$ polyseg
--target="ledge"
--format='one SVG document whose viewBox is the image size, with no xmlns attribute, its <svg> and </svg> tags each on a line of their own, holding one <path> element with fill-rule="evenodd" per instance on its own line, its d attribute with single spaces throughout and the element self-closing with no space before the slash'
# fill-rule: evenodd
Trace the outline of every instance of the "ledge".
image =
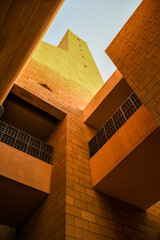
<svg viewBox="0 0 160 240">
<path fill-rule="evenodd" d="M 34 81 L 29 79 L 28 80 L 28 85 L 23 86 L 23 82 L 19 82 L 15 84 L 14 85 L 11 91 L 12 93 L 29 103 L 30 103 L 40 109 L 54 117 L 55 117 L 60 120 L 64 119 L 67 113 L 67 109 L 63 109 L 65 108 L 59 104 L 56 99 L 55 99 L 53 94 L 51 94 L 52 98 L 52 102 L 48 101 L 48 90 L 43 87 Z M 36 89 L 43 89 L 43 92 L 46 92 L 46 95 L 40 93 L 42 92 L 38 91 L 34 91 L 36 90 L 30 88 L 30 86 L 35 86 Z"/>
</svg>

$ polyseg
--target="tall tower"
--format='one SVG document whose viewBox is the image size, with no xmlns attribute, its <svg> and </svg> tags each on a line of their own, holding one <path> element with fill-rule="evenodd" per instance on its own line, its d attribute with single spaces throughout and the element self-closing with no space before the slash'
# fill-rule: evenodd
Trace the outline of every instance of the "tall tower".
<svg viewBox="0 0 160 240">
<path fill-rule="evenodd" d="M 95 63 L 88 47 L 86 43 L 74 34 L 69 30 L 68 30 L 59 45 L 56 47 L 42 41 L 33 55 L 31 60 L 29 63 L 30 69 L 26 70 L 34 69 L 37 65 L 37 69 L 41 64 L 43 70 L 42 73 L 45 77 L 40 77 L 39 74 L 33 77 L 36 82 L 43 81 L 46 80 L 55 95 L 56 88 L 61 87 L 62 90 L 64 86 L 69 90 L 70 88 L 70 97 L 76 96 L 75 105 L 81 98 L 81 102 L 85 102 L 82 108 L 87 104 L 100 88 L 104 84 L 102 79 Z M 63 80 L 57 80 L 57 76 L 59 78 L 63 78 Z M 68 97 L 66 92 L 63 98 Z M 46 75 L 47 70 L 51 73 Z"/>
<path fill-rule="evenodd" d="M 82 111 L 104 83 L 97 68 L 92 56 L 86 43 L 69 30 L 68 30 L 58 47 L 53 46 L 45 42 L 41 42 L 25 69 L 17 80 L 15 88 L 14 93 L 31 103 L 48 112 L 61 120 L 54 131 L 50 135 L 46 142 L 54 146 L 53 161 L 53 169 L 51 181 L 51 191 L 49 196 L 42 204 L 17 230 L 17 235 L 18 239 L 33 239 L 38 237 L 40 239 L 63 239 L 72 232 L 75 236 L 82 236 L 82 230 L 76 227 L 71 225 L 72 217 L 76 222 L 81 220 L 82 214 L 87 214 L 87 203 L 82 199 L 87 197 L 87 191 L 91 191 L 90 172 L 88 158 L 88 150 L 87 143 L 94 131 L 85 126 L 83 122 L 83 116 Z M 22 89 L 27 93 L 25 98 L 16 87 Z M 36 96 L 40 101 L 40 103 L 34 102 L 32 96 Z"/>
</svg>

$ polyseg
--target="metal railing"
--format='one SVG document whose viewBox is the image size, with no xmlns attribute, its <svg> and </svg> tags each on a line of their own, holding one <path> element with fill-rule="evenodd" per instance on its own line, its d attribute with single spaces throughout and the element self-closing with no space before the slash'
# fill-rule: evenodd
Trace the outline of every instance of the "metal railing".
<svg viewBox="0 0 160 240">
<path fill-rule="evenodd" d="M 32 156 L 50 164 L 52 163 L 52 161 L 53 147 L 27 134 L 22 131 L 17 129 L 6 123 L 2 121 L 0 121 L 0 141 L 13 147 Z"/>
<path fill-rule="evenodd" d="M 141 102 L 135 93 L 133 92 L 127 99 L 120 107 L 112 116 L 107 122 L 93 138 L 88 142 L 89 148 L 90 158 L 110 139 L 121 127 L 137 110 L 142 104 Z"/>
</svg>

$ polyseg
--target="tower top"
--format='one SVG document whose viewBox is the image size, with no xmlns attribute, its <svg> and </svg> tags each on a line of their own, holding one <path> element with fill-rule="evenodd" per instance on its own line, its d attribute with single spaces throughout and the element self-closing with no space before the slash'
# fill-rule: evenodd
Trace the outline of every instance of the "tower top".
<svg viewBox="0 0 160 240">
<path fill-rule="evenodd" d="M 69 51 L 73 48 L 73 46 L 77 45 L 78 47 L 78 44 L 80 48 L 81 47 L 81 43 L 87 45 L 87 43 L 83 40 L 80 38 L 75 34 L 68 28 L 68 29 L 65 34 L 61 41 L 60 42 L 57 47 L 58 47 L 64 50 Z M 75 49 L 74 50 L 75 52 Z"/>
</svg>

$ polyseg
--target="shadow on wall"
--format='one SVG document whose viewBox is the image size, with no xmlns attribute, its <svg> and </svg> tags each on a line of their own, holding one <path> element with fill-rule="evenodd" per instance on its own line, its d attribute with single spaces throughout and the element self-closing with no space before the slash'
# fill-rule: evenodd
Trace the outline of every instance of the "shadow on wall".
<svg viewBox="0 0 160 240">
<path fill-rule="evenodd" d="M 16 229 L 14 228 L 3 225 L 0 225 L 0 239 L 3 240 L 15 240 L 16 233 Z"/>
</svg>

